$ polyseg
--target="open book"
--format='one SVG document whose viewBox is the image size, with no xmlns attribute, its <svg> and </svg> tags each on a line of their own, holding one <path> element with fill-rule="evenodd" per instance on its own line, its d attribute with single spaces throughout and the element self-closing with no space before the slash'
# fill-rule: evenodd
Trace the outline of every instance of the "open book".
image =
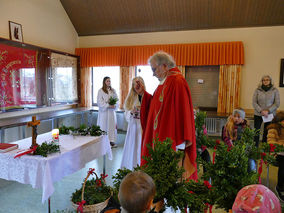
<svg viewBox="0 0 284 213">
<path fill-rule="evenodd" d="M 4 143 L 0 143 L 0 153 L 4 153 L 18 148 L 18 144 L 14 144 Z"/>
</svg>

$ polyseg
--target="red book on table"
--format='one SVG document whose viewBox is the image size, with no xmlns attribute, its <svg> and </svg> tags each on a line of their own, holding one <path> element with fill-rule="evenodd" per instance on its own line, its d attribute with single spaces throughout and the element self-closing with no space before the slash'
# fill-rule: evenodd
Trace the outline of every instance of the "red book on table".
<svg viewBox="0 0 284 213">
<path fill-rule="evenodd" d="M 0 153 L 4 153 L 18 148 L 18 144 L 14 144 L 4 143 L 0 143 Z"/>
</svg>

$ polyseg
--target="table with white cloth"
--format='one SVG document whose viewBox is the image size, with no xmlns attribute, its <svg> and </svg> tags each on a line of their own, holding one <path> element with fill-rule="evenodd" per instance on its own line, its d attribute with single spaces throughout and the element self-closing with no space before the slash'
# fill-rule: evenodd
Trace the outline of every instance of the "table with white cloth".
<svg viewBox="0 0 284 213">
<path fill-rule="evenodd" d="M 107 154 L 109 159 L 112 160 L 112 153 L 109 141 L 107 135 L 97 136 L 83 136 L 61 135 L 59 137 L 60 152 L 50 154 L 46 157 L 35 155 L 25 155 L 15 159 L 14 156 L 18 154 L 19 150 L 28 149 L 31 145 L 33 139 L 28 138 L 14 142 L 19 145 L 19 149 L 14 150 L 6 153 L 0 153 L 0 178 L 19 182 L 25 184 L 31 184 L 33 188 L 42 188 L 42 203 L 50 197 L 54 191 L 53 183 L 60 180 L 64 177 L 69 175 L 85 167 L 85 164 L 97 158 Z M 41 144 L 46 141 L 51 141 L 51 132 L 43 134 L 37 136 L 37 143 Z"/>
</svg>

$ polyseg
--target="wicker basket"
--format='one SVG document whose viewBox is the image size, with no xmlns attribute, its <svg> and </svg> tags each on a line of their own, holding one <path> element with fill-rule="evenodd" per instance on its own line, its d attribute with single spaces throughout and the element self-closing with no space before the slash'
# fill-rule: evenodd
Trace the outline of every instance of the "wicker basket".
<svg viewBox="0 0 284 213">
<path fill-rule="evenodd" d="M 100 213 L 107 205 L 110 198 L 110 196 L 108 199 L 103 202 L 91 205 L 84 205 L 83 208 L 83 212 L 86 213 Z M 77 210 L 77 209 L 79 205 L 76 204 L 72 202 L 72 207 Z"/>
<path fill-rule="evenodd" d="M 83 205 L 83 212 L 86 213 L 100 213 L 107 205 L 109 200 L 112 195 L 112 192 L 109 198 L 108 198 L 103 202 L 91 205 Z M 88 172 L 88 174 L 84 181 L 84 183 L 82 189 L 81 200 L 84 200 L 84 196 L 85 186 L 87 180 L 92 173 Z M 77 209 L 79 205 L 74 203 L 71 200 L 72 204 L 72 207 L 77 210 Z M 96 173 L 93 173 L 96 175 L 96 176 L 98 180 L 98 177 Z"/>
</svg>

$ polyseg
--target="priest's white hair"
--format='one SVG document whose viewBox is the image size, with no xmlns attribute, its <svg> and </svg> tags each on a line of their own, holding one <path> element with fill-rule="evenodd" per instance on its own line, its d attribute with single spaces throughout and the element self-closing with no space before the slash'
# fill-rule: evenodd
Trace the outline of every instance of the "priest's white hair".
<svg viewBox="0 0 284 213">
<path fill-rule="evenodd" d="M 148 59 L 148 63 L 151 64 L 152 62 L 156 62 L 158 64 L 156 65 L 161 65 L 165 64 L 170 69 L 176 67 L 176 65 L 175 61 L 172 56 L 165 52 L 161 51 L 157 52 Z"/>
</svg>

